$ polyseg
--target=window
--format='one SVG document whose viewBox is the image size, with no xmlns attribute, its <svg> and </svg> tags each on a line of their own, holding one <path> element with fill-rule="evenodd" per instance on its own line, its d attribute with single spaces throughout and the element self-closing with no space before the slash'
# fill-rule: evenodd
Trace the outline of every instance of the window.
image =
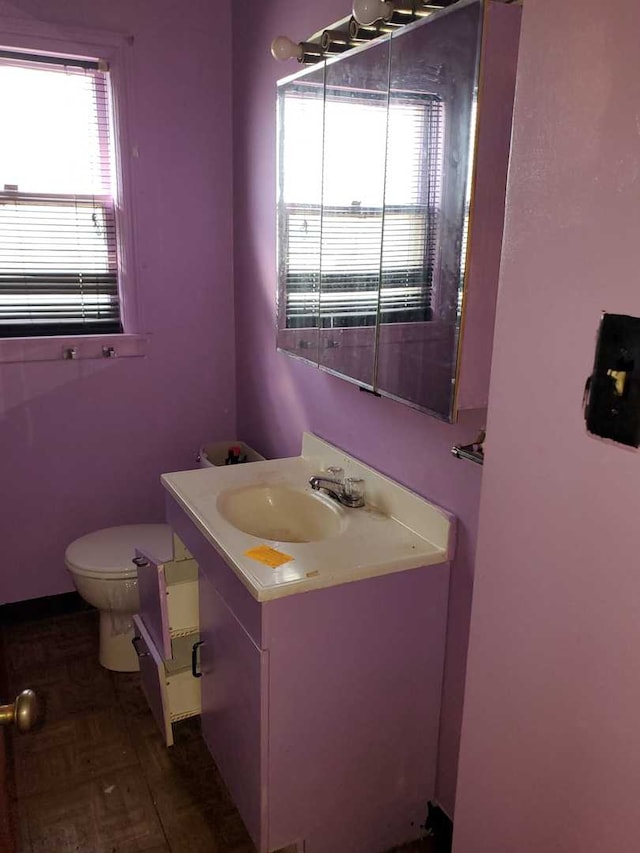
<svg viewBox="0 0 640 853">
<path fill-rule="evenodd" d="M 0 337 L 121 333 L 118 285 L 114 152 L 112 142 L 110 82 L 105 63 L 0 50 L 0 112 L 4 129 L 0 137 Z"/>
<path fill-rule="evenodd" d="M 283 202 L 285 244 L 283 248 L 287 328 L 328 328 L 375 325 L 379 310 L 381 323 L 418 322 L 431 319 L 433 282 L 442 189 L 442 156 L 444 129 L 444 104 L 436 95 L 394 95 L 390 103 L 378 96 L 347 97 L 339 91 L 327 90 L 324 101 L 307 96 L 302 86 L 299 92 L 288 93 L 284 104 L 287 132 L 285 136 Z M 385 169 L 380 168 L 379 144 L 386 146 Z M 344 145 L 349 140 L 365 139 L 366 144 Z M 315 162 L 323 172 L 320 177 L 312 167 Z M 349 153 L 357 149 L 357 166 Z"/>
</svg>

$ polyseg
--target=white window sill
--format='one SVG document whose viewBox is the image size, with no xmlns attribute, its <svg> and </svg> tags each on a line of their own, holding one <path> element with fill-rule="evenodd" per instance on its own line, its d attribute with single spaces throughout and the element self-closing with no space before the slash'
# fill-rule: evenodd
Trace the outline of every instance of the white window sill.
<svg viewBox="0 0 640 853">
<path fill-rule="evenodd" d="M 103 334 L 105 335 L 12 338 L 0 339 L 0 363 L 8 363 L 95 359 L 115 359 L 123 357 L 141 357 L 146 355 L 149 339 L 149 335 L 129 334 Z M 108 352 L 113 347 L 113 353 Z"/>
</svg>

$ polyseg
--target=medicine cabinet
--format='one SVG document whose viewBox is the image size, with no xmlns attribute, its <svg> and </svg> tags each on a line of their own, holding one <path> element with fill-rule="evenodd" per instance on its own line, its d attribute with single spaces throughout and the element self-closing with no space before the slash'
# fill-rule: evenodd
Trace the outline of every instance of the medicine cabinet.
<svg viewBox="0 0 640 853">
<path fill-rule="evenodd" d="M 460 409 L 486 406 L 503 219 L 520 9 L 490 0 L 462 0 L 448 8 L 285 79 L 278 83 L 278 348 L 378 394 L 394 398 L 452 422 Z"/>
</svg>

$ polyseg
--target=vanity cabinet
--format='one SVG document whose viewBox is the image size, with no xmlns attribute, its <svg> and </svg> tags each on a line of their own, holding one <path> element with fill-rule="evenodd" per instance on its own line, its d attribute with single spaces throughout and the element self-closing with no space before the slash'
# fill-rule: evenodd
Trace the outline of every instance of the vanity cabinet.
<svg viewBox="0 0 640 853">
<path fill-rule="evenodd" d="M 278 82 L 278 349 L 371 390 L 453 422 L 461 409 L 486 407 L 487 403 L 521 9 L 514 5 L 486 0 L 462 0 L 430 16 Z"/>
<path fill-rule="evenodd" d="M 448 563 L 441 563 L 259 602 L 175 500 L 167 498 L 167 520 L 199 565 L 199 588 L 202 733 L 259 853 L 269 853 L 289 846 L 307 853 L 332 853 L 349 850 L 377 853 L 418 837 L 434 792 L 448 590 Z"/>
<path fill-rule="evenodd" d="M 134 561 L 138 568 L 139 613 L 134 617 L 134 644 L 139 660 L 143 691 L 168 746 L 173 744 L 173 723 L 200 713 L 200 679 L 194 676 L 192 666 L 194 647 L 199 642 L 199 589 L 197 564 L 178 537 L 173 535 L 173 559 L 161 561 L 155 556 L 138 550 Z"/>
</svg>

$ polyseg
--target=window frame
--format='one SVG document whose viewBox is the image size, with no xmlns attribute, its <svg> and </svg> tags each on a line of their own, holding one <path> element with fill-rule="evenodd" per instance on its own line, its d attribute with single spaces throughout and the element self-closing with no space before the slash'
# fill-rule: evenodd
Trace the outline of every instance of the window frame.
<svg viewBox="0 0 640 853">
<path fill-rule="evenodd" d="M 113 354 L 126 356 L 144 355 L 148 336 L 141 333 L 139 309 L 134 278 L 135 262 L 134 230 L 132 217 L 133 183 L 131 155 L 135 156 L 131 144 L 129 126 L 132 70 L 131 37 L 110 32 L 52 25 L 43 22 L 0 17 L 0 47 L 7 50 L 54 56 L 105 60 L 109 66 L 112 106 L 113 150 L 116 193 L 114 207 L 118 252 L 118 289 L 122 332 L 82 335 L 37 335 L 25 337 L 0 338 L 0 363 L 13 362 L 102 357 L 113 347 Z"/>
</svg>

